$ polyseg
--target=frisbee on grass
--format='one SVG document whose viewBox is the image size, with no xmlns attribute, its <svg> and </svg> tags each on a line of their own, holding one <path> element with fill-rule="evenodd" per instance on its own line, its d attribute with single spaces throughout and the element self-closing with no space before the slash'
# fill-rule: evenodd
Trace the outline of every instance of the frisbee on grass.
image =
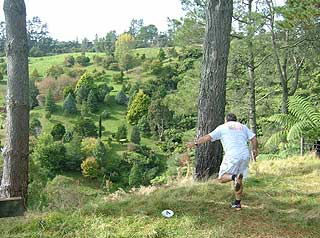
<svg viewBox="0 0 320 238">
<path fill-rule="evenodd" d="M 161 214 L 165 217 L 168 218 L 172 217 L 174 214 L 175 213 L 171 210 L 163 210 Z"/>
</svg>

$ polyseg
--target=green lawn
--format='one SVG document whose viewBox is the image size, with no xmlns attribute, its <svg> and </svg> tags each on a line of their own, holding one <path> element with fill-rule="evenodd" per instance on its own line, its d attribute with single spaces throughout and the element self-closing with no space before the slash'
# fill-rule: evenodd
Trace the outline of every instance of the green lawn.
<svg viewBox="0 0 320 238">
<path fill-rule="evenodd" d="M 232 199 L 232 192 L 229 184 L 219 184 L 214 180 L 204 183 L 196 183 L 189 179 L 173 184 L 158 188 L 154 187 L 145 188 L 129 193 L 119 192 L 104 195 L 96 190 L 83 189 L 81 183 L 72 177 L 69 185 L 58 188 L 61 195 L 66 191 L 79 193 L 79 198 L 86 194 L 87 198 L 83 200 L 75 207 L 62 210 L 62 204 L 54 209 L 43 212 L 29 211 L 25 217 L 1 219 L 0 226 L 3 238 L 12 237 L 115 237 L 135 237 L 139 238 L 164 237 L 184 238 L 188 237 L 255 238 L 278 237 L 297 238 L 301 237 L 318 238 L 320 227 L 320 179 L 320 159 L 303 157 L 281 160 L 264 160 L 251 164 L 251 175 L 245 185 L 245 192 L 243 200 L 244 208 L 239 212 L 229 209 L 229 203 Z M 165 209 L 172 209 L 176 215 L 169 219 L 162 217 L 160 212 Z M 60 201 L 67 203 L 71 196 L 63 195 L 65 200 Z"/>
</svg>

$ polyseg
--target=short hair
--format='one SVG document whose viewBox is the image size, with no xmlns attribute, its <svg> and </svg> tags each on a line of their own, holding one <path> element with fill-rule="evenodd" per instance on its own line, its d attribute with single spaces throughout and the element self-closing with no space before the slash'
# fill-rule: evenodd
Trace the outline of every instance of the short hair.
<svg viewBox="0 0 320 238">
<path fill-rule="evenodd" d="M 233 113 L 228 113 L 226 117 L 226 121 L 228 122 L 229 121 L 237 121 L 237 118 L 235 114 Z"/>
</svg>

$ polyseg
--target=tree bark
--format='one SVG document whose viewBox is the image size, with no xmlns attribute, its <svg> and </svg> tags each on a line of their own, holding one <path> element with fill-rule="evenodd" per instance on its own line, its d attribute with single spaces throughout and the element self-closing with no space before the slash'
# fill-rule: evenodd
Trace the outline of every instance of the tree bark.
<svg viewBox="0 0 320 238">
<path fill-rule="evenodd" d="M 248 49 L 248 60 L 249 64 L 248 65 L 249 85 L 250 96 L 249 97 L 250 104 L 249 119 L 251 129 L 255 134 L 257 133 L 256 116 L 256 112 L 255 91 L 255 66 L 254 55 L 253 42 L 254 32 L 253 28 L 252 9 L 252 4 L 253 0 L 249 0 L 248 3 L 248 21 L 247 25 L 248 33 L 247 43 Z"/>
<path fill-rule="evenodd" d="M 28 70 L 28 50 L 26 26 L 26 10 L 24 0 L 4 0 L 4 8 L 6 27 L 6 46 L 7 66 L 8 78 L 7 85 L 6 108 L 6 140 L 3 152 L 4 157 L 3 174 L 0 189 L 0 196 L 8 198 L 21 196 L 26 203 L 27 193 L 28 171 L 29 137 L 29 100 L 28 91 L 29 87 Z"/>
<path fill-rule="evenodd" d="M 200 85 L 200 92 L 198 102 L 198 118 L 197 137 L 202 136 L 207 134 L 224 122 L 224 118 L 226 98 L 226 78 L 228 57 L 230 42 L 230 36 L 233 6 L 233 0 L 208 0 L 206 11 L 206 28 L 204 44 L 204 52 L 202 70 Z M 222 160 L 222 147 L 219 141 L 214 143 L 207 143 L 202 145 L 196 149 L 196 160 L 194 178 L 197 180 L 205 180 L 218 170 Z"/>
</svg>

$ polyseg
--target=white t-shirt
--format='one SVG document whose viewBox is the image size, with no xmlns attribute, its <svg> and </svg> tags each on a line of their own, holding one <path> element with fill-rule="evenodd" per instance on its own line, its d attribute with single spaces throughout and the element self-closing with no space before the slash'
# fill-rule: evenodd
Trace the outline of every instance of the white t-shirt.
<svg viewBox="0 0 320 238">
<path fill-rule="evenodd" d="M 242 159 L 246 160 L 249 159 L 248 141 L 255 137 L 255 135 L 247 126 L 235 121 L 230 121 L 219 126 L 213 131 L 209 134 L 211 138 L 211 141 L 221 140 L 222 145 L 225 153 L 224 159 Z"/>
</svg>

